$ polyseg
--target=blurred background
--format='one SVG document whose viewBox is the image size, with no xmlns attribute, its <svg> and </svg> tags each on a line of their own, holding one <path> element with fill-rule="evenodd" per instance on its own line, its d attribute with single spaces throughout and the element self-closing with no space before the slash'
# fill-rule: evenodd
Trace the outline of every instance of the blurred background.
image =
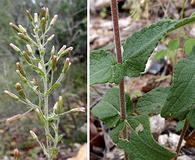
<svg viewBox="0 0 195 160">
<path fill-rule="evenodd" d="M 125 77 L 125 90 L 129 95 L 135 106 L 137 101 L 143 94 L 148 92 L 157 87 L 166 87 L 170 86 L 173 73 L 173 69 L 177 62 L 188 55 L 192 53 L 192 49 L 195 44 L 195 25 L 192 24 L 173 32 L 164 38 L 158 45 L 149 59 L 146 66 L 146 73 L 141 75 L 140 77 L 132 78 Z M 119 22 L 122 44 L 126 38 L 130 36 L 137 31 L 142 28 L 158 21 L 164 18 L 178 19 L 190 16 L 195 12 L 195 0 L 118 0 L 119 16 Z M 90 0 L 90 51 L 102 48 L 109 50 L 114 54 L 113 33 L 113 26 L 111 17 L 110 2 L 112 0 Z M 124 159 L 124 154 L 112 141 L 109 135 L 110 130 L 96 117 L 91 114 L 90 117 L 90 156 L 92 160 L 111 160 L 115 159 L 117 160 Z M 183 125 L 184 123 L 174 119 L 165 119 L 157 115 L 151 115 L 150 119 L 151 125 L 151 131 L 155 139 L 158 143 L 171 150 L 175 151 Z M 185 138 L 185 145 L 182 145 L 182 149 L 181 154 L 178 159 L 181 160 L 195 160 L 195 130 L 191 126 Z M 90 98 L 91 108 L 93 108 L 101 99 L 104 94 L 111 88 L 115 86 L 114 84 L 105 84 L 103 85 L 94 85 L 90 87 Z"/>
<path fill-rule="evenodd" d="M 43 157 L 40 149 L 36 142 L 34 142 L 29 134 L 29 129 L 35 129 L 40 136 L 42 136 L 42 131 L 40 125 L 38 124 L 34 115 L 30 115 L 9 125 L 5 125 L 4 120 L 5 119 L 19 113 L 22 113 L 26 111 L 26 106 L 16 102 L 3 94 L 3 90 L 7 89 L 14 92 L 14 85 L 19 79 L 15 72 L 15 63 L 20 59 L 9 46 L 10 42 L 22 47 L 23 45 L 9 25 L 9 21 L 17 24 L 21 24 L 29 29 L 30 25 L 25 14 L 25 10 L 28 9 L 33 13 L 39 11 L 41 7 L 46 6 L 50 9 L 50 17 L 57 13 L 59 16 L 56 26 L 51 32 L 56 34 L 53 45 L 55 45 L 57 49 L 60 49 L 62 45 L 72 46 L 74 48 L 73 53 L 71 56 L 73 63 L 69 71 L 66 75 L 62 83 L 62 87 L 57 90 L 50 98 L 51 108 L 60 94 L 64 97 L 65 101 L 66 110 L 79 106 L 86 107 L 86 79 L 87 71 L 86 73 L 87 43 L 87 0 L 16 0 L 0 0 L 0 7 L 1 5 L 0 15 L 0 87 L 0 160 L 11 160 L 13 156 L 13 149 L 18 148 L 22 156 L 21 159 L 30 160 L 40 159 Z M 61 122 L 60 128 L 60 132 L 64 134 L 64 137 L 60 145 L 61 151 L 58 157 L 59 160 L 75 156 L 82 144 L 86 143 L 86 113 L 76 113 L 65 116 Z M 34 102 L 37 97 L 31 96 Z M 29 90 L 29 95 L 31 95 Z"/>
</svg>

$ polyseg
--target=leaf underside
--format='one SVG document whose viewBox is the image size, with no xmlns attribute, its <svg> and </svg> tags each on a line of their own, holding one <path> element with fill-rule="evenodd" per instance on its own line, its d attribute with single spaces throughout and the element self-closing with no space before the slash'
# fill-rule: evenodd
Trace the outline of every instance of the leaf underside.
<svg viewBox="0 0 195 160">
<path fill-rule="evenodd" d="M 164 148 L 157 143 L 153 138 L 150 132 L 150 129 L 148 117 L 149 116 L 143 115 L 140 116 L 128 117 L 127 122 L 123 122 L 119 124 L 116 128 L 112 130 L 111 134 L 112 140 L 116 143 L 118 147 L 124 149 L 128 154 L 131 160 L 171 160 L 174 156 L 175 158 L 175 153 L 169 151 Z M 120 134 L 123 129 L 126 124 L 126 127 L 130 126 L 131 130 L 130 137 L 130 141 L 126 139 L 120 138 Z M 136 128 L 142 124 L 143 128 L 143 129 L 139 131 L 136 131 Z"/>
<path fill-rule="evenodd" d="M 167 33 L 192 22 L 195 21 L 195 16 L 191 16 L 191 17 L 180 20 L 174 20 L 166 19 L 156 23 L 148 27 L 146 27 L 135 33 L 127 39 L 123 46 L 124 50 L 123 54 L 124 56 L 122 65 L 117 64 L 116 59 L 112 54 L 104 50 L 100 50 L 95 52 L 96 53 L 91 53 L 90 58 L 90 83 L 93 84 L 101 83 L 105 83 L 109 82 L 118 84 L 123 77 L 126 76 L 133 77 L 138 76 L 144 71 L 146 62 L 158 43 Z"/>
</svg>

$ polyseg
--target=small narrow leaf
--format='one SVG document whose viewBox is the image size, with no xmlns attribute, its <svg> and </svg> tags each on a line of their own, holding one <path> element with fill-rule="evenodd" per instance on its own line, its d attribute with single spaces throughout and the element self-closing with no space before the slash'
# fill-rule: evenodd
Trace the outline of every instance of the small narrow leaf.
<svg viewBox="0 0 195 160">
<path fill-rule="evenodd" d="M 119 89 L 117 88 L 112 88 L 107 92 L 99 103 L 92 109 L 92 113 L 97 117 L 101 119 L 102 121 L 106 123 L 108 127 L 114 127 L 118 122 L 120 118 L 119 100 Z M 128 95 L 126 95 L 126 107 L 127 113 L 130 113 L 132 109 L 131 106 L 130 99 Z"/>
<path fill-rule="evenodd" d="M 46 95 L 48 95 L 56 89 L 60 87 L 62 85 L 59 83 L 55 83 L 55 84 L 51 86 L 45 94 Z"/>
<path fill-rule="evenodd" d="M 45 74 L 41 69 L 34 65 L 30 64 L 29 64 L 37 74 L 38 74 L 42 77 L 45 77 Z"/>
<path fill-rule="evenodd" d="M 138 113 L 143 114 L 159 114 L 166 101 L 166 99 L 169 93 L 169 88 L 157 88 L 145 94 L 140 98 L 138 100 L 137 106 L 136 108 Z"/>
<path fill-rule="evenodd" d="M 141 115 L 141 116 L 128 117 L 127 121 L 125 122 L 121 122 L 116 128 L 112 130 L 111 134 L 112 140 L 116 143 L 118 147 L 126 151 L 131 160 L 170 160 L 175 157 L 174 153 L 167 150 L 161 146 L 155 141 L 150 132 L 150 126 L 148 118 L 149 117 L 145 115 Z M 130 140 L 121 138 L 119 138 L 119 136 L 125 126 L 131 128 L 131 131 Z M 142 129 L 138 131 L 136 131 L 136 130 L 138 127 Z"/>
</svg>

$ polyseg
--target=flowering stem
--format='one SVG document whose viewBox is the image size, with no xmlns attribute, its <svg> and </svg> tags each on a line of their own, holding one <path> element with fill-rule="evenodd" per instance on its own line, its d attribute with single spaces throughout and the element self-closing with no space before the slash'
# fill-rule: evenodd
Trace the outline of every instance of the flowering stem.
<svg viewBox="0 0 195 160">
<path fill-rule="evenodd" d="M 121 44 L 120 37 L 119 22 L 118 9 L 118 5 L 117 0 L 111 0 L 111 11 L 113 24 L 114 38 L 116 51 L 117 61 L 120 64 L 122 64 L 122 57 Z M 125 120 L 126 118 L 126 114 L 125 99 L 124 84 L 124 80 L 123 78 L 120 82 L 119 86 L 120 94 L 119 98 L 120 104 L 120 115 L 122 120 Z M 123 138 L 127 138 L 126 128 L 125 130 L 124 128 L 123 134 Z M 125 154 L 125 159 L 128 159 L 126 152 Z"/>
<path fill-rule="evenodd" d="M 16 95 L 9 91 L 5 90 L 4 93 L 18 101 L 27 105 L 30 106 L 30 110 L 23 114 L 19 114 L 6 120 L 10 122 L 24 116 L 31 111 L 35 111 L 41 124 L 45 130 L 45 136 L 46 144 L 39 141 L 38 136 L 31 129 L 30 133 L 33 138 L 37 141 L 43 150 L 47 160 L 51 160 L 57 157 L 58 151 L 58 147 L 57 147 L 59 140 L 61 140 L 62 136 L 60 136 L 58 132 L 60 120 L 60 116 L 62 116 L 68 113 L 76 111 L 83 111 L 80 109 L 73 109 L 67 112 L 63 112 L 64 104 L 62 96 L 59 96 L 59 100 L 55 104 L 52 111 L 49 110 L 49 94 L 54 90 L 59 86 L 65 74 L 68 70 L 71 63 L 67 57 L 60 75 L 54 83 L 53 86 L 54 77 L 54 73 L 57 69 L 56 65 L 58 60 L 59 59 L 72 51 L 73 47 L 66 48 L 65 44 L 57 53 L 61 54 L 56 54 L 54 45 L 51 50 L 51 56 L 48 62 L 45 61 L 46 48 L 46 44 L 54 38 L 54 33 L 50 36 L 46 35 L 50 28 L 54 26 L 56 22 L 58 16 L 56 14 L 49 23 L 49 9 L 44 7 L 43 6 L 40 13 L 34 13 L 34 19 L 28 10 L 26 11 L 29 19 L 32 24 L 33 28 L 32 39 L 27 32 L 27 29 L 20 25 L 16 25 L 10 22 L 10 25 L 22 40 L 26 42 L 26 49 L 22 50 L 12 43 L 10 43 L 10 47 L 23 58 L 32 69 L 32 70 L 36 72 L 39 78 L 43 85 L 39 85 L 39 79 L 38 81 L 33 77 L 32 81 L 30 81 L 31 77 L 28 77 L 25 71 L 22 66 L 18 61 L 16 64 L 16 71 L 21 81 L 28 85 L 29 88 L 33 90 L 36 95 L 37 95 L 39 100 L 38 105 L 34 104 L 31 100 L 28 99 L 23 87 L 19 82 L 15 85 L 18 95 Z M 39 57 L 35 54 L 38 49 Z M 51 70 L 51 77 L 48 76 Z M 53 128 L 54 132 L 51 132 Z"/>
</svg>

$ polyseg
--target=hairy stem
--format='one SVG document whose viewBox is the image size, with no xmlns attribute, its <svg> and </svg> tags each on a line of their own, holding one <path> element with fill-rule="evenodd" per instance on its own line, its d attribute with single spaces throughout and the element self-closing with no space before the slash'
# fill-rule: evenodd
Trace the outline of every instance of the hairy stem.
<svg viewBox="0 0 195 160">
<path fill-rule="evenodd" d="M 48 83 L 46 69 L 44 62 L 44 58 L 42 55 L 42 60 L 43 70 L 45 74 L 45 77 L 43 78 L 44 92 L 45 93 L 47 92 L 48 88 Z M 46 146 L 48 153 L 49 153 L 50 146 L 49 145 L 49 140 L 48 138 L 50 133 L 49 130 L 49 124 L 47 120 L 45 125 L 46 141 Z M 45 95 L 44 93 L 44 113 L 47 119 L 49 114 L 48 111 L 49 113 L 48 108 L 48 95 Z M 50 157 L 47 158 L 50 160 Z M 50 154 L 48 154 L 49 157 Z"/>
<path fill-rule="evenodd" d="M 116 54 L 117 58 L 117 62 L 120 64 L 122 64 L 122 57 L 121 44 L 120 37 L 119 22 L 118 9 L 118 5 L 117 0 L 111 0 L 111 10 L 113 25 L 114 38 L 115 44 Z M 126 113 L 125 100 L 124 83 L 124 79 L 122 79 L 119 85 L 120 94 L 119 98 L 120 104 L 120 109 L 121 119 L 125 120 L 126 118 Z M 127 138 L 126 128 L 123 132 L 123 137 L 126 138 Z M 128 159 L 126 152 L 125 154 L 125 159 Z"/>
<path fill-rule="evenodd" d="M 187 120 L 185 120 L 184 126 L 182 130 L 180 138 L 178 144 L 176 151 L 176 156 L 174 160 L 177 160 L 177 158 L 180 152 L 181 148 L 182 142 L 185 136 L 189 126 L 189 124 Z"/>
</svg>

